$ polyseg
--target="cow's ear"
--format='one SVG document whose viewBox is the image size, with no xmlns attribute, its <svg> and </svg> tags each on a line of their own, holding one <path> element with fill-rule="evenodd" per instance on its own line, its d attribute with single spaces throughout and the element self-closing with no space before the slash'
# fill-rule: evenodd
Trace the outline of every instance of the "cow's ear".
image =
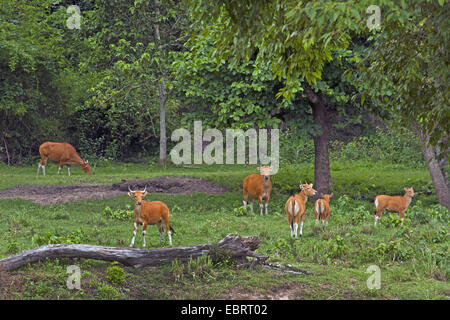
<svg viewBox="0 0 450 320">
<path fill-rule="evenodd" d="M 142 195 L 142 197 L 146 196 L 148 192 L 146 190 Z"/>
<path fill-rule="evenodd" d="M 332 192 L 330 196 L 330 198 L 333 198 L 334 196 L 334 192 Z"/>
<path fill-rule="evenodd" d="M 132 192 L 128 192 L 128 194 L 131 198 L 132 197 L 134 196 Z"/>
</svg>

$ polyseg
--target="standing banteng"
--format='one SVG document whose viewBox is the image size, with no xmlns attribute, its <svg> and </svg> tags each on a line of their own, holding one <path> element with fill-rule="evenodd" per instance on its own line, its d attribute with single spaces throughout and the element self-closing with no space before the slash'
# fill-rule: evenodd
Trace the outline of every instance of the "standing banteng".
<svg viewBox="0 0 450 320">
<path fill-rule="evenodd" d="M 248 176 L 244 179 L 243 186 L 243 203 L 245 208 L 247 208 L 248 196 L 250 196 L 251 200 L 250 202 L 252 211 L 253 211 L 253 203 L 254 199 L 258 199 L 260 207 L 260 215 L 264 214 L 263 213 L 263 200 L 265 200 L 265 214 L 268 215 L 268 206 L 272 190 L 272 184 L 270 180 L 270 176 L 272 168 L 271 166 L 264 166 L 256 168 L 261 172 L 258 174 L 252 174 Z"/>
<path fill-rule="evenodd" d="M 142 234 L 143 238 L 143 247 L 147 246 L 145 239 L 147 225 L 152 225 L 156 224 L 160 233 L 160 240 L 161 242 L 164 234 L 162 223 L 164 223 L 169 239 L 170 246 L 172 243 L 171 233 L 175 232 L 169 223 L 169 210 L 166 204 L 160 201 L 152 201 L 150 202 L 142 199 L 147 193 L 146 188 L 142 191 L 133 191 L 128 187 L 129 190 L 128 195 L 134 199 L 134 210 L 133 214 L 134 218 L 134 227 L 133 236 L 130 247 L 134 246 L 135 239 L 139 224 L 143 224 L 143 230 Z"/>
<path fill-rule="evenodd" d="M 401 224 L 403 224 L 404 214 L 411 202 L 411 201 L 415 194 L 413 188 L 404 188 L 405 193 L 403 196 L 399 196 L 379 195 L 375 197 L 374 202 L 376 212 L 375 215 L 375 220 L 374 225 L 376 226 L 378 221 L 381 217 L 382 212 L 385 210 L 393 212 L 399 213 L 401 220 Z"/>
<path fill-rule="evenodd" d="M 324 224 L 326 219 L 326 225 L 328 225 L 328 223 L 330 216 L 330 207 L 329 203 L 331 198 L 333 198 L 334 194 L 334 193 L 329 194 L 325 194 L 319 193 L 321 194 L 319 195 L 323 197 L 323 199 L 317 199 L 315 203 L 315 213 L 316 219 L 315 223 L 317 224 L 320 218 L 322 220 L 322 224 Z"/>
<path fill-rule="evenodd" d="M 299 233 L 301 237 L 302 235 L 303 224 L 304 220 L 306 211 L 306 204 L 308 196 L 313 196 L 318 192 L 313 188 L 313 184 L 301 184 L 300 182 L 299 188 L 300 186 L 301 192 L 290 197 L 287 201 L 285 205 L 285 209 L 290 227 L 291 231 L 291 237 L 297 238 L 297 230 L 300 218 L 301 217 L 300 231 Z"/>
</svg>

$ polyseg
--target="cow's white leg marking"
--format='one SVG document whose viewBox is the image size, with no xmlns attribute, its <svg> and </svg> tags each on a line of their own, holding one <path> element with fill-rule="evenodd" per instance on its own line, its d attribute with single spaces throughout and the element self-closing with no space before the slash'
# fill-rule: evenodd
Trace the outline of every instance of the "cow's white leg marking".
<svg viewBox="0 0 450 320">
<path fill-rule="evenodd" d="M 131 247 L 135 246 L 134 245 L 136 234 L 137 227 L 137 223 L 135 222 L 134 223 L 134 227 L 133 236 L 130 246 Z"/>
<path fill-rule="evenodd" d="M 146 245 L 146 239 L 145 238 L 146 232 L 145 229 L 142 233 L 143 239 L 143 247 L 147 246 Z"/>
<path fill-rule="evenodd" d="M 167 231 L 169 239 L 169 243 L 172 247 L 172 242 L 171 231 L 169 231 L 171 230 Z"/>
</svg>

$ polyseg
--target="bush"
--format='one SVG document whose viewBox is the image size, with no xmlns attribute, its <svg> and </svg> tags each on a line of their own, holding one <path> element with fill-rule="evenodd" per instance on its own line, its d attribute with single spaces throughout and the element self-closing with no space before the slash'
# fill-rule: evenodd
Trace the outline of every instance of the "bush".
<svg viewBox="0 0 450 320">
<path fill-rule="evenodd" d="M 126 205 L 126 209 L 119 209 L 113 210 L 108 206 L 104 207 L 103 214 L 108 217 L 113 219 L 122 220 L 130 220 L 133 216 L 133 210 L 131 206 L 132 205 Z"/>
<path fill-rule="evenodd" d="M 98 298 L 104 300 L 108 300 L 117 299 L 121 296 L 120 295 L 117 289 L 110 285 L 106 283 L 102 283 L 97 287 L 98 293 Z"/>
<path fill-rule="evenodd" d="M 106 271 L 106 279 L 112 283 L 117 285 L 121 284 L 125 282 L 125 272 L 123 268 L 118 265 L 118 262 L 112 262 L 110 266 Z"/>
<path fill-rule="evenodd" d="M 345 243 L 345 239 L 338 235 L 334 238 L 330 239 L 327 241 L 326 250 L 326 256 L 331 259 L 344 257 L 343 256 L 347 253 L 348 249 L 348 245 Z"/>
<path fill-rule="evenodd" d="M 51 231 L 47 231 L 42 235 L 37 234 L 32 237 L 32 244 L 39 246 L 50 244 L 63 244 L 61 243 L 70 244 L 77 244 L 85 242 L 86 236 L 81 228 L 72 232 L 67 235 L 60 235 L 62 236 L 54 235 Z"/>
<path fill-rule="evenodd" d="M 402 247 L 402 243 L 401 240 L 393 240 L 386 243 L 382 242 L 373 247 L 369 247 L 365 250 L 363 254 L 364 258 L 371 262 L 376 261 L 381 264 L 384 261 L 404 261 L 408 260 L 412 257 L 413 253 L 411 248 Z"/>
<path fill-rule="evenodd" d="M 439 222 L 447 224 L 450 223 L 450 211 L 445 207 L 438 204 L 425 208 L 420 200 L 417 200 L 414 206 L 411 207 L 406 211 L 405 215 L 408 215 L 412 222 L 422 223 L 429 223 L 433 220 L 437 220 Z"/>
<path fill-rule="evenodd" d="M 392 129 L 385 131 L 377 127 L 376 133 L 371 135 L 358 137 L 354 139 L 346 144 L 335 143 L 332 145 L 336 148 L 330 152 L 332 159 L 363 160 L 368 160 L 372 162 L 381 161 L 398 164 L 403 164 L 411 167 L 424 166 L 424 161 L 423 156 L 418 138 L 408 131 L 398 132 Z"/>
</svg>

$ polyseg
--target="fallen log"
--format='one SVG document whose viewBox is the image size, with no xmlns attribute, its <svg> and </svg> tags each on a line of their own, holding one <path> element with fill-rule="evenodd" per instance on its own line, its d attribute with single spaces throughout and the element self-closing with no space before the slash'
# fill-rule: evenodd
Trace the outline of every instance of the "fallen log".
<svg viewBox="0 0 450 320">
<path fill-rule="evenodd" d="M 217 255 L 218 252 L 225 252 L 238 262 L 242 263 L 248 261 L 246 257 L 252 257 L 264 261 L 268 258 L 254 252 L 258 247 L 261 241 L 258 237 L 254 236 L 248 237 L 235 236 L 229 234 L 216 244 L 206 244 L 190 246 L 155 249 L 142 249 L 110 247 L 80 244 L 55 244 L 47 245 L 32 249 L 10 257 L 6 258 L 0 260 L 0 270 L 11 271 L 26 265 L 35 263 L 46 259 L 65 258 L 80 258 L 110 261 L 117 261 L 125 265 L 137 267 L 148 266 L 154 266 L 170 262 L 176 260 L 187 262 L 191 259 L 195 259 L 203 255 Z"/>
</svg>

